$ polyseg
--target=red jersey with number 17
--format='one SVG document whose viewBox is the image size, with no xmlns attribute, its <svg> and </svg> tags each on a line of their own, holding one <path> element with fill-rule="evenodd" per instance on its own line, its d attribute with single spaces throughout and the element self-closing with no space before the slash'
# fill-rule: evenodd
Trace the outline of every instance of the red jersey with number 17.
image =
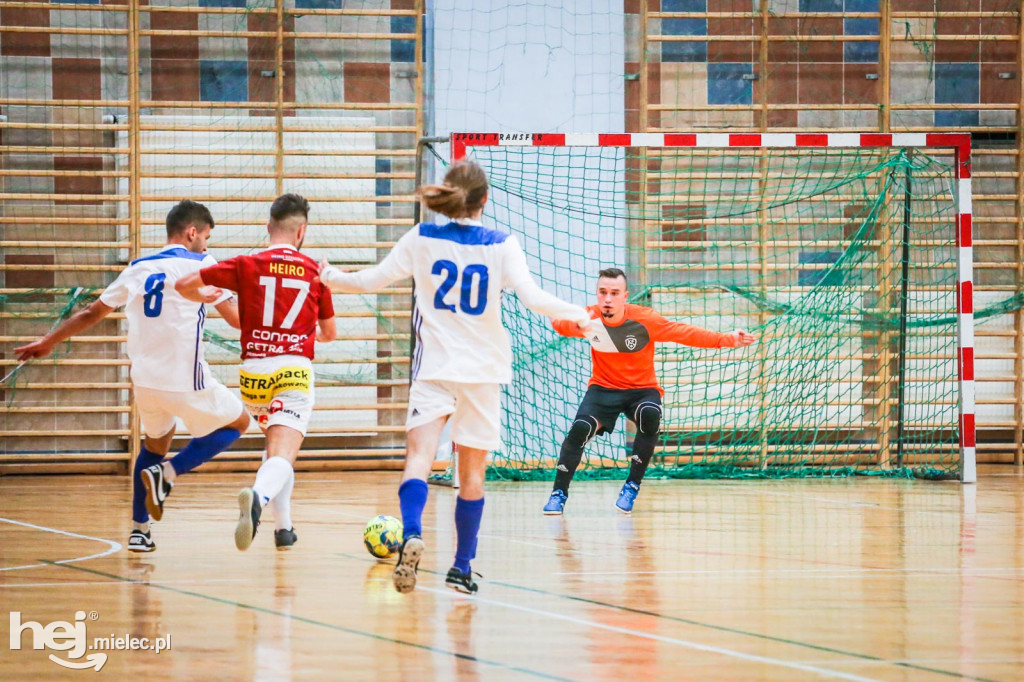
<svg viewBox="0 0 1024 682">
<path fill-rule="evenodd" d="M 236 256 L 199 271 L 204 284 L 231 290 L 237 293 L 240 320 L 242 359 L 261 358 L 283 355 L 299 355 L 313 359 L 317 321 L 335 316 L 331 291 L 320 281 L 318 263 L 289 245 L 275 245 L 257 254 Z"/>
</svg>

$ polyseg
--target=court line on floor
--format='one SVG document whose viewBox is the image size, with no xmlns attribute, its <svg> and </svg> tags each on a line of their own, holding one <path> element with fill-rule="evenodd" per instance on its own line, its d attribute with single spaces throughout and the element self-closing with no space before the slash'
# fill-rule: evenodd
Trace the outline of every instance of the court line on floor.
<svg viewBox="0 0 1024 682">
<path fill-rule="evenodd" d="M 742 636 L 824 652 L 836 654 L 871 662 L 886 663 L 899 667 L 979 682 L 998 682 L 989 678 L 974 677 L 951 671 L 895 661 L 875 656 L 760 633 L 674 616 L 582 597 L 499 581 L 487 580 L 486 584 L 501 586 L 507 588 L 621 611 Z M 337 556 L 366 563 L 367 559 L 358 555 L 342 553 L 336 553 Z M 418 572 L 439 576 L 443 573 L 420 567 Z"/>
<path fill-rule="evenodd" d="M 617 609 L 632 613 L 711 629 L 789 645 L 842 655 L 852 658 L 879 663 L 888 663 L 895 666 L 963 679 L 974 680 L 978 682 L 998 682 L 987 678 L 971 677 L 957 672 L 889 660 L 884 658 L 805 642 L 708 623 L 680 617 L 666 615 L 655 612 L 593 600 L 588 598 L 561 594 L 554 592 L 502 582 L 491 583 L 509 588 L 563 598 L 568 600 Z"/>
<path fill-rule="evenodd" d="M 162 584 L 136 580 L 123 576 L 77 565 L 59 564 L 64 568 L 85 572 L 130 584 L 140 585 L 247 610 L 282 617 L 290 620 L 376 640 L 407 646 L 437 654 L 441 654 L 464 660 L 524 674 L 535 677 L 563 682 L 574 682 L 573 680 L 525 668 L 514 666 L 432 646 L 388 637 L 374 633 L 316 620 L 237 601 L 177 588 Z M 44 563 L 57 566 L 57 562 L 40 559 Z"/>
<path fill-rule="evenodd" d="M 879 682 L 875 679 L 821 667 L 748 653 L 711 645 L 702 644 L 688 640 L 670 637 L 628 628 L 610 625 L 546 610 L 490 599 L 475 594 L 471 599 L 475 601 L 520 611 L 548 618 L 577 624 L 596 629 L 600 629 L 631 636 L 676 645 L 695 650 L 717 654 L 750 662 L 788 668 L 814 674 L 857 682 Z M 418 590 L 455 597 L 450 590 L 420 586 Z"/>
<path fill-rule="evenodd" d="M 778 556 L 770 554 L 760 554 L 690 550 L 684 550 L 685 554 L 697 556 L 718 557 L 730 557 L 776 561 L 794 561 L 801 564 L 821 565 L 841 568 L 829 570 L 838 570 L 842 573 L 842 569 L 860 571 L 887 570 L 901 570 L 875 566 L 859 566 L 845 562 L 827 561 L 815 559 L 784 556 Z M 1015 582 L 1019 579 L 1013 577 L 987 576 L 974 576 L 983 579 Z"/>
<path fill-rule="evenodd" d="M 918 664 L 921 663 L 940 663 L 983 664 L 987 665 L 1000 664 L 1024 664 L 1024 659 L 1018 658 L 994 659 L 972 659 L 968 658 L 960 659 L 934 659 L 906 658 L 897 660 L 902 663 Z M 854 661 L 845 662 L 841 661 L 812 661 L 804 661 L 809 664 L 827 664 L 831 663 L 839 665 L 847 665 L 854 664 Z M 877 661 L 864 661 L 860 664 L 878 666 L 895 662 L 895 658 L 894 661 L 883 660 Z"/>
<path fill-rule="evenodd" d="M 1011 573 L 1024 572 L 1024 567 L 988 567 L 977 569 L 939 568 L 852 568 L 845 570 L 831 568 L 779 569 L 701 569 L 650 571 L 641 571 L 553 572 L 549 575 L 574 576 L 625 576 L 648 575 L 703 575 L 707 574 L 719 576 L 727 575 L 766 574 L 818 574 L 813 577 L 848 577 L 852 574 L 862 573 L 881 574 L 908 574 L 919 576 L 945 577 L 957 574 L 967 577 L 997 577 L 979 574 L 991 572 Z"/>
<path fill-rule="evenodd" d="M 50 563 L 62 565 L 104 557 L 120 550 L 124 547 L 115 541 L 65 531 L 0 517 L 0 521 L 12 524 L 61 535 L 106 543 L 110 547 L 107 551 L 87 556 L 37 564 L 0 568 L 0 572 L 41 567 L 45 567 Z"/>
<path fill-rule="evenodd" d="M 53 586 L 57 587 L 70 586 L 102 586 L 115 585 L 120 584 L 109 580 L 101 581 L 91 581 L 55 582 L 28 583 L 0 585 L 0 589 L 25 588 L 48 587 Z M 153 584 L 200 584 L 234 582 L 241 582 L 245 580 L 244 578 L 224 578 L 222 579 L 176 580 L 152 581 Z"/>
</svg>

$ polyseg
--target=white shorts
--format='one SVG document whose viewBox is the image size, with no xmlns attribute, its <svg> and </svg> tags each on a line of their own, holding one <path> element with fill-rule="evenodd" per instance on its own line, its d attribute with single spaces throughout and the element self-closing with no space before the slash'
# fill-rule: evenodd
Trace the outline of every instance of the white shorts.
<svg viewBox="0 0 1024 682">
<path fill-rule="evenodd" d="M 239 371 L 241 396 L 246 408 L 264 430 L 273 425 L 283 425 L 298 431 L 305 437 L 315 402 L 313 367 L 310 360 L 302 356 L 289 355 L 244 360 Z"/>
<path fill-rule="evenodd" d="M 490 451 L 501 447 L 500 428 L 501 385 L 496 383 L 483 383 L 475 384 L 456 382 L 414 380 L 410 388 L 406 430 L 410 430 L 451 414 L 452 439 L 454 443 L 468 447 Z"/>
<path fill-rule="evenodd" d="M 167 391 L 139 386 L 133 387 L 143 432 L 147 437 L 156 438 L 164 436 L 174 427 L 176 418 L 180 417 L 193 437 L 204 436 L 235 421 L 243 411 L 242 403 L 234 393 L 211 377 L 208 382 L 210 386 L 200 391 Z"/>
</svg>

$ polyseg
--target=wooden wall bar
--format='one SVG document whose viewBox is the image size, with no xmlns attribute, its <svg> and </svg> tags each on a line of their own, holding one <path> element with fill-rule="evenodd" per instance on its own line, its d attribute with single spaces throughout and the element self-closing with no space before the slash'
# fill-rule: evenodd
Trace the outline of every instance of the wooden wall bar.
<svg viewBox="0 0 1024 682">
<path fill-rule="evenodd" d="M 165 212 L 183 196 L 208 204 L 217 220 L 210 251 L 219 259 L 262 247 L 268 204 L 283 191 L 298 191 L 313 205 L 306 251 L 353 268 L 376 263 L 411 223 L 416 140 L 422 136 L 422 1 L 318 3 L 266 0 L 249 7 L 182 7 L 167 0 L 125 0 L 100 4 L 5 1 L 0 8 L 0 110 L 0 366 L 4 375 L 18 364 L 10 350 L 48 331 L 70 300 L 87 305 L 130 259 L 163 246 Z M 30 364 L 0 394 L 0 472 L 128 470 L 140 438 L 123 351 L 125 316 L 117 312 L 94 329 L 60 348 L 55 358 Z M 411 289 L 405 283 L 364 302 L 340 295 L 336 300 L 341 340 L 322 349 L 326 362 L 318 366 L 318 406 L 306 445 L 313 451 L 308 467 L 393 468 L 402 454 L 408 368 L 408 325 Z M 214 314 L 207 327 L 221 339 L 206 352 L 214 371 L 228 387 L 237 387 L 237 337 Z M 222 465 L 246 468 L 259 461 L 262 439 L 255 428 Z"/>
<path fill-rule="evenodd" d="M 261 0 L 248 7 L 182 7 L 165 0 L 105 0 L 100 4 L 5 1 L 0 9 L 0 221 L 0 371 L 17 366 L 10 349 L 47 331 L 68 301 L 89 302 L 131 258 L 161 246 L 163 217 L 172 202 L 186 195 L 211 204 L 217 220 L 213 254 L 219 258 L 261 245 L 260 221 L 271 199 L 282 191 L 302 191 L 312 202 L 310 254 L 325 254 L 351 268 L 377 263 L 411 223 L 416 142 L 424 128 L 423 0 L 325 2 L 297 10 L 290 0 Z M 800 12 L 798 0 L 707 0 L 704 11 L 681 12 L 662 0 L 625 1 L 627 52 L 641 56 L 626 66 L 627 131 L 883 131 L 968 130 L 975 134 L 975 266 L 979 306 L 1024 291 L 1024 77 L 1024 37 L 1019 0 L 989 0 L 973 4 L 880 0 L 877 12 Z M 139 441 L 123 352 L 123 316 L 117 313 L 84 337 L 63 347 L 57 359 L 28 366 L 0 395 L 0 471 L 126 469 Z M 343 340 L 329 357 L 309 447 L 321 449 L 316 466 L 388 467 L 401 452 L 408 366 L 409 286 L 403 284 L 369 301 L 337 298 Z M 979 460 L 1024 463 L 1024 316 L 1019 309 L 978 324 Z M 227 385 L 236 386 L 230 335 L 215 318 L 209 326 L 223 338 L 210 352 L 211 363 Z M 261 440 L 253 435 L 232 458 L 252 462 Z M 337 141 L 332 147 L 303 144 L 314 135 Z"/>
<path fill-rule="evenodd" d="M 630 131 L 665 132 L 704 130 L 799 132 L 865 130 L 888 132 L 923 131 L 968 131 L 974 134 L 975 290 L 979 307 L 1024 291 L 1024 132 L 1021 113 L 1024 108 L 1024 33 L 1021 29 L 1022 3 L 1013 0 L 972 3 L 970 11 L 962 11 L 966 3 L 926 3 L 928 12 L 912 0 L 881 0 L 875 12 L 840 12 L 843 3 L 817 3 L 823 11 L 803 12 L 790 0 L 765 0 L 753 11 L 749 2 L 725 0 L 705 3 L 707 11 L 662 11 L 670 3 L 653 0 L 626 5 L 634 12 L 641 35 L 635 38 L 643 47 L 639 72 L 642 101 L 626 118 Z M 977 356 L 979 461 L 1022 463 L 1024 316 L 1019 309 L 978 322 Z M 740 84 L 711 73 L 742 74 Z"/>
</svg>

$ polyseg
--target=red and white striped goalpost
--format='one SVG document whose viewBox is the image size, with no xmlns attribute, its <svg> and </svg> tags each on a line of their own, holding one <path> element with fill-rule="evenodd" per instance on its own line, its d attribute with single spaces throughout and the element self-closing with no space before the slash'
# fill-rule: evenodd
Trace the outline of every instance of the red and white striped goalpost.
<svg viewBox="0 0 1024 682">
<path fill-rule="evenodd" d="M 976 413 L 974 356 L 972 203 L 971 178 L 971 135 L 955 133 L 657 133 L 611 134 L 589 133 L 453 133 L 450 138 L 452 161 L 464 159 L 468 147 L 479 146 L 710 148 L 876 148 L 880 147 L 953 149 L 955 156 L 954 170 L 957 183 L 956 234 L 958 276 L 956 294 L 958 330 L 959 441 L 961 461 L 961 482 L 976 483 Z"/>
</svg>

